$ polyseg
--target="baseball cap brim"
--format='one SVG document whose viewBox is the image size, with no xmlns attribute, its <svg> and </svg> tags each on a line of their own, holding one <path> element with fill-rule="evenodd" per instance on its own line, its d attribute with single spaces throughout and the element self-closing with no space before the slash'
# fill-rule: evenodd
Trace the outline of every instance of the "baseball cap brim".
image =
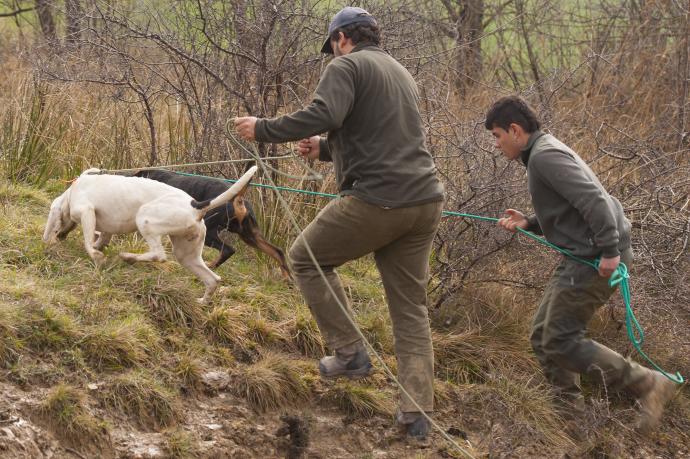
<svg viewBox="0 0 690 459">
<path fill-rule="evenodd" d="M 327 37 L 321 49 L 321 53 L 332 54 L 333 54 L 333 51 L 330 40 L 330 37 Z"/>
</svg>

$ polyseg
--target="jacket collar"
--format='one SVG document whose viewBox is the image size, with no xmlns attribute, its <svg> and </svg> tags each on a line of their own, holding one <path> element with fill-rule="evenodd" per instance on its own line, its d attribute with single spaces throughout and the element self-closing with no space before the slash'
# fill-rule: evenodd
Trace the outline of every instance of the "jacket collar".
<svg viewBox="0 0 690 459">
<path fill-rule="evenodd" d="M 376 45 L 372 42 L 360 42 L 352 49 L 351 53 L 357 52 L 367 48 L 380 49 L 379 46 Z"/>
<path fill-rule="evenodd" d="M 545 134 L 542 130 L 538 130 L 530 134 L 528 141 L 526 145 L 522 150 L 521 159 L 524 165 L 527 166 L 531 153 L 533 147 L 536 141 Z"/>
</svg>

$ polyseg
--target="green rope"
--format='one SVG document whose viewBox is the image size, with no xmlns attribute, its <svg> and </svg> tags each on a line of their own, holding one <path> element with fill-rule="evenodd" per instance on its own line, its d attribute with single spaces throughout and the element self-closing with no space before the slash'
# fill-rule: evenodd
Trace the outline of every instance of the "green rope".
<svg viewBox="0 0 690 459">
<path fill-rule="evenodd" d="M 624 302 L 626 310 L 626 328 L 628 338 L 637 352 L 650 364 L 667 378 L 676 383 L 682 384 L 685 380 L 679 372 L 674 375 L 667 373 L 640 349 L 644 341 L 644 331 L 634 314 L 631 304 L 631 296 L 629 282 L 630 277 L 627 266 L 621 262 L 608 280 L 610 288 L 618 287 Z M 540 243 L 564 255 L 589 266 L 598 271 L 600 261 L 598 258 L 592 261 L 578 257 L 567 250 L 550 243 L 544 238 L 518 227 L 519 232 Z M 284 187 L 280 187 L 261 184 L 250 183 L 250 185 L 263 188 L 267 188 L 310 195 L 329 198 L 335 198 L 339 195 Z M 441 215 L 468 218 L 491 222 L 498 222 L 499 218 L 488 217 L 464 213 L 448 211 L 443 211 Z M 181 175 L 213 178 L 205 176 L 187 173 L 176 172 Z M 234 183 L 238 180 L 220 179 L 227 182 Z"/>
</svg>

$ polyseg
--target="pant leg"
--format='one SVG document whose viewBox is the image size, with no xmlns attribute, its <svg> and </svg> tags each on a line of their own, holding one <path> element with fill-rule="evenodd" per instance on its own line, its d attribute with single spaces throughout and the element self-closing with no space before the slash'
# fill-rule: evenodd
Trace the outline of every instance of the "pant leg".
<svg viewBox="0 0 690 459">
<path fill-rule="evenodd" d="M 427 295 L 426 291 L 429 274 L 429 258 L 433 242 L 441 216 L 442 202 L 420 205 L 410 211 L 415 212 L 409 217 L 414 224 L 410 231 L 391 243 L 375 252 L 375 259 L 383 281 L 392 322 L 398 368 L 398 378 L 402 386 L 409 395 L 401 394 L 400 410 L 404 412 L 420 411 L 410 399 L 411 396 L 423 411 L 433 411 L 433 390 L 434 370 L 433 351 L 427 305 Z"/>
<path fill-rule="evenodd" d="M 554 364 L 563 369 L 574 373 L 587 374 L 615 390 L 635 383 L 645 373 L 640 366 L 626 359 L 618 353 L 595 341 L 585 337 L 587 325 L 598 308 L 606 302 L 615 290 L 608 287 L 608 280 L 599 276 L 592 268 L 567 259 L 558 283 L 554 287 L 551 305 L 546 315 L 542 340 L 543 349 L 546 355 Z M 629 267 L 633 258 L 629 249 L 620 256 Z"/>
<path fill-rule="evenodd" d="M 304 230 L 293 243 L 289 253 L 295 279 L 316 321 L 328 347 L 333 350 L 341 348 L 360 340 L 359 336 L 330 292 L 328 285 L 332 288 L 340 302 L 347 307 L 348 302 L 335 268 L 347 262 L 372 252 L 394 241 L 407 231 L 411 225 L 409 216 L 412 208 L 392 209 L 387 210 L 364 202 L 351 196 L 346 196 L 330 202 Z M 308 253 L 307 246 L 310 247 L 327 279 L 328 286 L 324 281 Z"/>
<path fill-rule="evenodd" d="M 564 264 L 562 262 L 557 268 L 547 284 L 537 311 L 533 319 L 530 341 L 535 355 L 541 366 L 547 379 L 554 387 L 557 393 L 569 399 L 581 399 L 580 375 L 562 367 L 552 360 L 547 354 L 544 349 L 543 343 L 544 329 L 550 309 L 553 305 Z"/>
</svg>

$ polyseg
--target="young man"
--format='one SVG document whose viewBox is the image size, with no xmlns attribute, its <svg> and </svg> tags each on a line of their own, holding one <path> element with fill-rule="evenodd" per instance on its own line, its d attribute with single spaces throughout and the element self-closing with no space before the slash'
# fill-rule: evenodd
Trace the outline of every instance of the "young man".
<svg viewBox="0 0 690 459">
<path fill-rule="evenodd" d="M 398 367 L 398 377 L 403 387 L 425 412 L 433 411 L 433 354 L 426 299 L 430 252 L 442 211 L 443 191 L 432 158 L 425 146 L 424 130 L 418 106 L 418 92 L 415 82 L 407 70 L 378 46 L 380 38 L 376 20 L 362 8 L 346 7 L 333 17 L 322 52 L 336 55 L 323 72 L 311 104 L 303 109 L 276 119 L 236 118 L 236 131 L 246 140 L 281 142 L 297 140 L 300 153 L 307 158 L 333 162 L 340 198 L 329 203 L 296 239 L 289 253 L 296 281 L 306 300 L 330 349 L 335 351 L 335 355 L 322 358 L 318 367 L 324 378 L 367 376 L 371 370 L 370 358 L 361 340 L 328 288 L 308 254 L 307 245 L 311 248 L 339 301 L 347 307 L 347 298 L 334 268 L 372 252 L 383 281 L 392 321 Z M 425 438 L 429 430 L 429 423 L 409 397 L 402 395 L 397 421 L 411 437 Z M 316 135 L 328 132 L 327 139 Z"/>
<path fill-rule="evenodd" d="M 575 152 L 554 137 L 541 131 L 539 121 L 533 109 L 520 97 L 510 96 L 496 101 L 487 114 L 485 128 L 491 131 L 496 141 L 496 146 L 508 160 L 520 160 L 527 168 L 528 187 L 535 215 L 528 217 L 515 209 L 508 209 L 498 224 L 510 232 L 520 228 L 544 235 L 549 242 L 571 251 L 574 255 L 591 260 L 600 258 L 599 271 L 565 256 L 549 281 L 534 319 L 530 338 L 532 346 L 548 380 L 554 385 L 560 400 L 565 408 L 580 411 L 585 407 L 580 387 L 580 374 L 586 374 L 615 389 L 624 388 L 637 396 L 642 410 L 637 429 L 650 432 L 658 423 L 665 405 L 674 393 L 675 385 L 661 374 L 638 365 L 605 346 L 585 337 L 586 328 L 595 311 L 606 302 L 615 290 L 609 287 L 608 280 L 621 261 L 630 266 L 633 257 L 630 247 L 630 225 L 618 200 L 607 193 L 593 172 Z"/>
</svg>

